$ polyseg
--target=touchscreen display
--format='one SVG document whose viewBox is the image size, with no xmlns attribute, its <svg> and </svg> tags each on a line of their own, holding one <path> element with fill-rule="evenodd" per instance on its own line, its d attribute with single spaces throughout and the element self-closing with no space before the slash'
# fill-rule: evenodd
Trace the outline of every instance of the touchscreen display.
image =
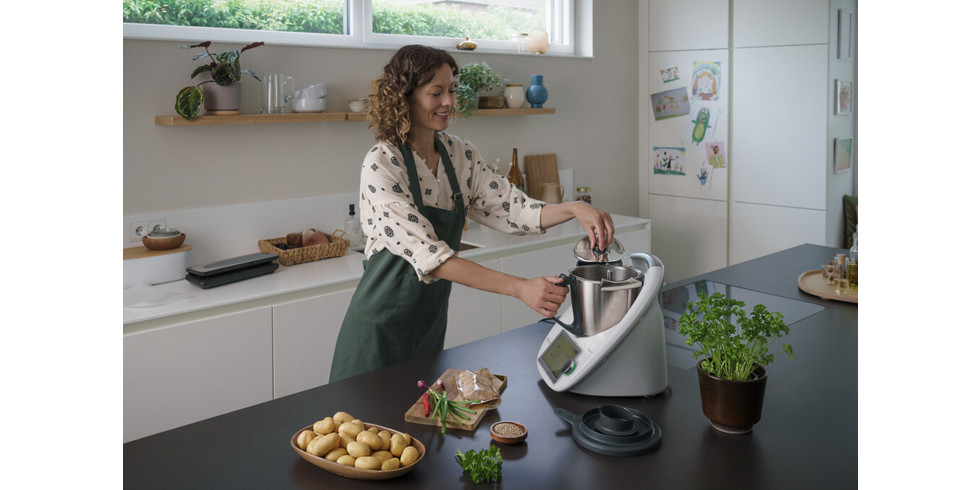
<svg viewBox="0 0 980 490">
<path fill-rule="evenodd" d="M 557 381 L 567 363 L 575 358 L 581 352 L 575 343 L 571 340 L 566 332 L 561 331 L 558 336 L 554 341 L 545 351 L 539 359 L 549 374 L 553 382 Z"/>
</svg>

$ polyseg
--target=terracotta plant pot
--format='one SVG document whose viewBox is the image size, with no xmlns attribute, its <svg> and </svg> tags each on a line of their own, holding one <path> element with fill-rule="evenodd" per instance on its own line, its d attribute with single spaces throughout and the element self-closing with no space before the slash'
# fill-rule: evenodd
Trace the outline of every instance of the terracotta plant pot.
<svg viewBox="0 0 980 490">
<path fill-rule="evenodd" d="M 704 372 L 699 361 L 697 367 L 703 414 L 709 419 L 713 428 L 722 432 L 732 434 L 743 434 L 751 431 L 754 424 L 758 423 L 761 418 L 767 377 L 767 372 L 762 366 L 757 366 L 753 372 L 754 378 L 746 381 L 735 381 L 723 379 Z"/>
</svg>

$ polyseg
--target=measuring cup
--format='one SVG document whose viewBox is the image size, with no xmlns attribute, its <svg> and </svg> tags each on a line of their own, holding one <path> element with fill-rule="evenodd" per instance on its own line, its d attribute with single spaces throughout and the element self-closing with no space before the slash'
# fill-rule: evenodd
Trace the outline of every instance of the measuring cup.
<svg viewBox="0 0 980 490">
<path fill-rule="evenodd" d="M 295 89 L 295 82 L 292 77 L 284 74 L 276 73 L 268 73 L 263 77 L 262 96 L 260 112 L 268 114 L 276 114 L 286 112 L 287 102 L 287 95 L 292 93 Z"/>
</svg>

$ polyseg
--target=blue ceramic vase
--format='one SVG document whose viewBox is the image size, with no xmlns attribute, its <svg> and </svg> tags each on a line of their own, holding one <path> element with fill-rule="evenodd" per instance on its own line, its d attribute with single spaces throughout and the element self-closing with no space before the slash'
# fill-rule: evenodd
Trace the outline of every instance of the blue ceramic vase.
<svg viewBox="0 0 980 490">
<path fill-rule="evenodd" d="M 531 83 L 526 92 L 526 98 L 532 108 L 541 108 L 548 97 L 548 91 L 543 85 L 543 75 L 531 75 Z"/>
</svg>

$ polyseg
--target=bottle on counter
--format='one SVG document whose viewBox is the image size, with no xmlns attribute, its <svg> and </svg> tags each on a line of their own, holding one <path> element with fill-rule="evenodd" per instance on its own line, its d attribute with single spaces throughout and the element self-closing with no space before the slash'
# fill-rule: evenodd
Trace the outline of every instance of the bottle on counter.
<svg viewBox="0 0 980 490">
<path fill-rule="evenodd" d="M 845 266 L 846 267 L 847 254 L 837 254 L 835 258 L 834 267 L 834 284 L 835 294 L 839 295 L 845 293 L 846 293 L 847 287 L 846 281 L 847 281 Z"/>
<path fill-rule="evenodd" d="M 360 222 L 355 215 L 355 204 L 349 204 L 349 215 L 345 220 L 345 236 L 350 242 L 350 248 L 357 250 L 362 244 L 362 234 Z"/>
<path fill-rule="evenodd" d="M 847 270 L 848 288 L 851 290 L 858 291 L 858 234 L 857 229 L 853 235 L 853 244 L 849 251 Z"/>
<path fill-rule="evenodd" d="M 581 186 L 576 188 L 576 194 L 575 199 L 591 204 L 592 203 L 591 188 L 588 186 Z"/>
<path fill-rule="evenodd" d="M 509 173 L 507 177 L 509 182 L 513 184 L 520 189 L 524 191 L 524 184 L 522 174 L 519 167 L 518 162 L 518 155 L 517 148 L 514 148 L 512 162 Z"/>
</svg>

